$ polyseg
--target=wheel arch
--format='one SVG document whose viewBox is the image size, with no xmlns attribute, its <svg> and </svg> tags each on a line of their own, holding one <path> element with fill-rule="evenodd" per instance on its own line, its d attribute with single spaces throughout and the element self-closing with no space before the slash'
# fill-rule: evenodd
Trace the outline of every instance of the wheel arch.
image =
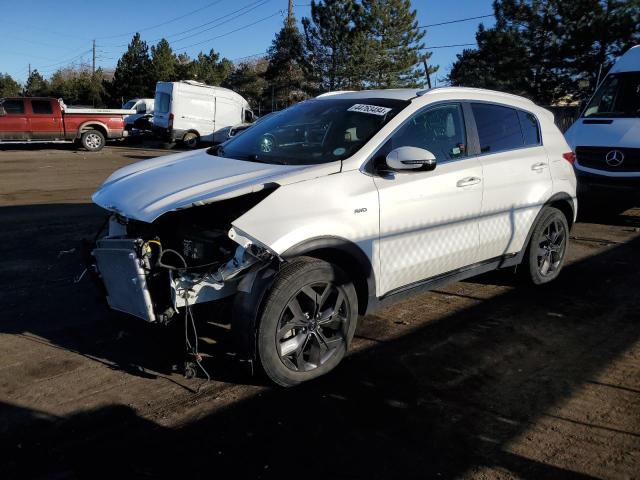
<svg viewBox="0 0 640 480">
<path fill-rule="evenodd" d="M 375 276 L 370 260 L 363 250 L 353 242 L 339 237 L 325 236 L 306 240 L 287 249 L 281 256 L 285 260 L 294 258 L 302 255 L 320 259 L 338 265 L 350 278 L 354 284 L 358 299 L 358 312 L 362 315 L 366 313 L 370 297 L 375 296 L 376 289 Z"/>
<path fill-rule="evenodd" d="M 96 130 L 102 133 L 107 140 L 108 136 L 109 130 L 105 123 L 93 121 L 89 121 L 84 123 L 78 128 L 78 132 L 76 138 L 81 138 L 82 134 L 90 130 Z"/>
</svg>

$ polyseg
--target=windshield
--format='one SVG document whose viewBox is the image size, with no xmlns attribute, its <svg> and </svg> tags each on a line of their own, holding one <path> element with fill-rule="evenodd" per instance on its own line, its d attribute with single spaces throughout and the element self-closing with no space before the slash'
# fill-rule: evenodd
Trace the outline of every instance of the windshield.
<svg viewBox="0 0 640 480">
<path fill-rule="evenodd" d="M 627 72 L 608 75 L 590 102 L 583 117 L 636 117 L 640 116 L 640 72 Z"/>
<path fill-rule="evenodd" d="M 235 137 L 221 145 L 208 150 L 211 154 L 230 158 L 268 163 L 294 165 L 305 165 L 326 163 L 347 158 L 358 150 L 401 110 L 410 103 L 405 101 L 375 98 L 347 99 L 331 98 L 305 101 L 260 121 L 240 135 Z"/>
<path fill-rule="evenodd" d="M 126 110 L 133 109 L 134 105 L 136 104 L 137 100 L 131 100 L 124 104 L 122 108 Z"/>
</svg>

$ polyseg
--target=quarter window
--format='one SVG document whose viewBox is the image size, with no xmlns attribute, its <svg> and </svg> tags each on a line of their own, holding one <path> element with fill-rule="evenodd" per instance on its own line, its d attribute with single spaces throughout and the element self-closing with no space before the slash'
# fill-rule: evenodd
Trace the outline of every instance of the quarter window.
<svg viewBox="0 0 640 480">
<path fill-rule="evenodd" d="M 53 112 L 51 102 L 46 100 L 32 100 L 31 102 L 32 110 L 34 114 L 52 114 Z"/>
<path fill-rule="evenodd" d="M 540 138 L 540 134 L 537 119 L 533 114 L 519 110 L 518 113 L 522 130 L 522 133 L 525 146 L 532 146 L 541 144 Z"/>
<path fill-rule="evenodd" d="M 514 109 L 497 105 L 485 104 L 479 104 L 473 103 L 472 108 L 476 123 L 478 132 L 481 153 L 493 153 L 513 149 L 521 148 L 523 145 L 523 139 L 518 116 L 518 112 Z"/>
<path fill-rule="evenodd" d="M 466 134 L 465 130 L 462 110 L 460 104 L 446 104 L 428 108 L 414 115 L 395 133 L 391 139 L 390 149 L 406 146 L 412 146 L 428 150 L 433 153 L 438 161 L 457 159 L 466 156 L 467 152 Z"/>
<path fill-rule="evenodd" d="M 23 100 L 6 100 L 1 104 L 7 114 L 24 114 L 24 104 Z"/>
</svg>

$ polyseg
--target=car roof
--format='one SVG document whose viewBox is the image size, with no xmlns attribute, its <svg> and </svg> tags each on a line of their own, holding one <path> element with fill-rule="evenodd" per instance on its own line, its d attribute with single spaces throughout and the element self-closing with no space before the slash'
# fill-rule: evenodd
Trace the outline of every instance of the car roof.
<svg viewBox="0 0 640 480">
<path fill-rule="evenodd" d="M 380 98 L 410 101 L 419 98 L 434 100 L 437 96 L 446 99 L 457 99 L 484 100 L 516 105 L 533 106 L 533 102 L 527 98 L 503 92 L 484 89 L 465 87 L 437 87 L 430 89 L 417 89 L 413 88 L 399 89 L 386 89 L 354 91 L 338 91 L 325 93 L 317 97 L 318 99 L 333 98 L 353 99 L 354 100 L 368 98 Z"/>
</svg>

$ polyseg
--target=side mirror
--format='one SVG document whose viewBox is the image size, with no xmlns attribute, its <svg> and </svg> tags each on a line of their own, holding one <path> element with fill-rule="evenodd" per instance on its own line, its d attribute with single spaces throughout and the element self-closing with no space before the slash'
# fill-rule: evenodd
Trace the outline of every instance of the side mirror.
<svg viewBox="0 0 640 480">
<path fill-rule="evenodd" d="M 409 170 L 430 171 L 436 169 L 436 156 L 428 150 L 415 147 L 406 146 L 397 148 L 391 151 L 386 157 L 386 163 L 389 168 L 396 171 Z"/>
<path fill-rule="evenodd" d="M 6 115 L 6 111 L 5 111 L 4 107 L 0 106 L 0 116 L 4 116 Z"/>
<path fill-rule="evenodd" d="M 144 104 L 138 104 L 136 108 L 136 112 L 139 114 L 143 114 L 146 113 L 146 105 Z"/>
</svg>

